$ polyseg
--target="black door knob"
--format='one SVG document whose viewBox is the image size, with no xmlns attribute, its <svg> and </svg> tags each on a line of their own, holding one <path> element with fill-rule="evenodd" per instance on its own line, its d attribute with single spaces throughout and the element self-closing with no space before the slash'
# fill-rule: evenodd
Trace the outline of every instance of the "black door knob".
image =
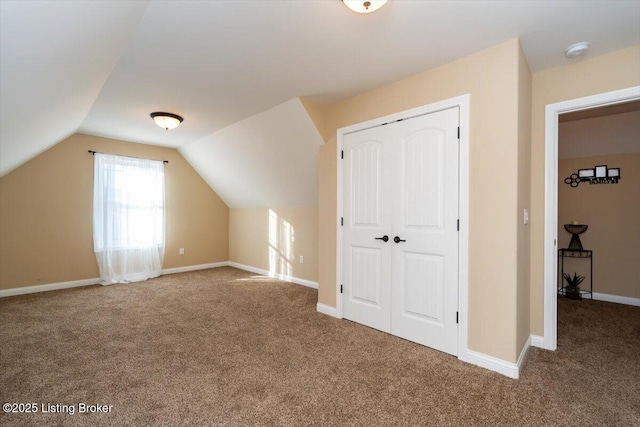
<svg viewBox="0 0 640 427">
<path fill-rule="evenodd" d="M 400 239 L 400 237 L 399 236 L 395 236 L 393 240 L 394 240 L 395 243 L 404 242 L 406 242 L 406 240 Z"/>
<path fill-rule="evenodd" d="M 384 237 L 377 237 L 374 239 L 379 240 L 384 240 L 382 241 L 387 242 L 389 239 L 390 238 L 386 235 L 382 236 Z"/>
</svg>

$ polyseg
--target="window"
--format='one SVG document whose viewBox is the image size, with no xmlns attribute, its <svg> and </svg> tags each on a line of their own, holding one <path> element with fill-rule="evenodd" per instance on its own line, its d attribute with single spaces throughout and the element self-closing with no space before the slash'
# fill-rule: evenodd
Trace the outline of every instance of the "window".
<svg viewBox="0 0 640 427">
<path fill-rule="evenodd" d="M 164 166 L 163 161 L 157 161 L 96 153 L 94 163 L 94 247 L 100 268 L 103 283 L 111 283 L 143 280 L 160 274 L 165 243 Z"/>
</svg>

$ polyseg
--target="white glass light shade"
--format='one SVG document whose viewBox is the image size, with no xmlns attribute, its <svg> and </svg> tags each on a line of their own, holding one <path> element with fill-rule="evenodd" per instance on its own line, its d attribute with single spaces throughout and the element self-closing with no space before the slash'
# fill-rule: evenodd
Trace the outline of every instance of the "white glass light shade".
<svg viewBox="0 0 640 427">
<path fill-rule="evenodd" d="M 182 117 L 171 113 L 155 112 L 150 115 L 153 119 L 157 125 L 167 130 L 173 129 L 182 123 L 183 119 Z"/>
<path fill-rule="evenodd" d="M 350 9 L 355 12 L 365 14 L 374 12 L 382 7 L 388 0 L 342 0 L 345 5 Z"/>
</svg>

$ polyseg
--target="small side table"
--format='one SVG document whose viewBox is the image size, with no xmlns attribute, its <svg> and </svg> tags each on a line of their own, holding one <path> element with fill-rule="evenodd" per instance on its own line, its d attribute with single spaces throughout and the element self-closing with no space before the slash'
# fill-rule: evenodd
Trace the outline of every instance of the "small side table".
<svg viewBox="0 0 640 427">
<path fill-rule="evenodd" d="M 593 251 L 589 250 L 559 249 L 558 251 L 558 255 L 560 267 L 557 285 L 557 289 L 558 295 L 566 295 L 568 286 L 564 286 L 563 274 L 564 272 L 564 258 L 575 258 L 588 259 L 590 265 L 589 290 L 581 289 L 580 292 L 580 300 L 584 296 L 588 295 L 593 300 Z"/>
</svg>

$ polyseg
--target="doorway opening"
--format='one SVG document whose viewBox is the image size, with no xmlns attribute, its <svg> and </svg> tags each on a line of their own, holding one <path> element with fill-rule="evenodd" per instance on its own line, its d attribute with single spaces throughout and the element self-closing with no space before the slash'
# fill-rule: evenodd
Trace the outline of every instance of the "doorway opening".
<svg viewBox="0 0 640 427">
<path fill-rule="evenodd" d="M 559 134 L 560 124 L 597 116 L 602 113 L 633 108 L 633 102 L 640 100 L 640 86 L 626 89 L 547 105 L 545 113 L 545 214 L 544 249 L 544 330 L 543 347 L 552 350 L 557 349 L 557 330 L 558 290 L 559 276 L 558 249 L 569 247 L 567 232 L 561 235 L 558 227 L 563 229 L 564 223 L 568 223 L 570 231 L 580 231 L 571 226 L 580 225 L 581 220 L 577 218 L 567 219 L 567 215 L 572 216 L 564 210 L 559 212 L 559 185 L 575 185 L 571 178 L 578 178 L 579 185 L 588 186 L 588 182 L 580 182 L 579 172 L 575 170 L 576 176 L 559 176 L 560 173 L 566 174 L 566 168 L 575 166 L 571 161 L 559 163 L 559 157 L 572 157 L 566 154 L 567 147 L 563 147 L 562 156 L 560 156 Z M 587 294 L 586 289 L 582 296 L 592 297 L 609 294 L 592 291 Z M 608 174 L 606 165 L 592 165 L 595 174 L 596 166 L 600 166 L 598 176 L 603 172 L 601 166 L 605 166 L 604 173 Z M 593 148 L 588 149 L 583 146 L 578 149 L 584 154 L 589 154 Z M 588 175 L 592 166 L 582 168 Z M 569 184 L 564 184 L 564 178 L 569 178 Z M 591 277 L 584 280 L 594 280 L 590 271 Z M 587 257 L 588 261 L 593 261 L 593 257 Z M 615 170 L 615 165 L 608 166 Z M 591 255 L 597 257 L 596 251 Z M 565 278 L 561 283 L 567 283 Z M 563 183 L 559 184 L 561 177 Z M 562 167 L 561 173 L 558 167 Z M 589 240 L 591 244 L 596 242 Z"/>
</svg>

